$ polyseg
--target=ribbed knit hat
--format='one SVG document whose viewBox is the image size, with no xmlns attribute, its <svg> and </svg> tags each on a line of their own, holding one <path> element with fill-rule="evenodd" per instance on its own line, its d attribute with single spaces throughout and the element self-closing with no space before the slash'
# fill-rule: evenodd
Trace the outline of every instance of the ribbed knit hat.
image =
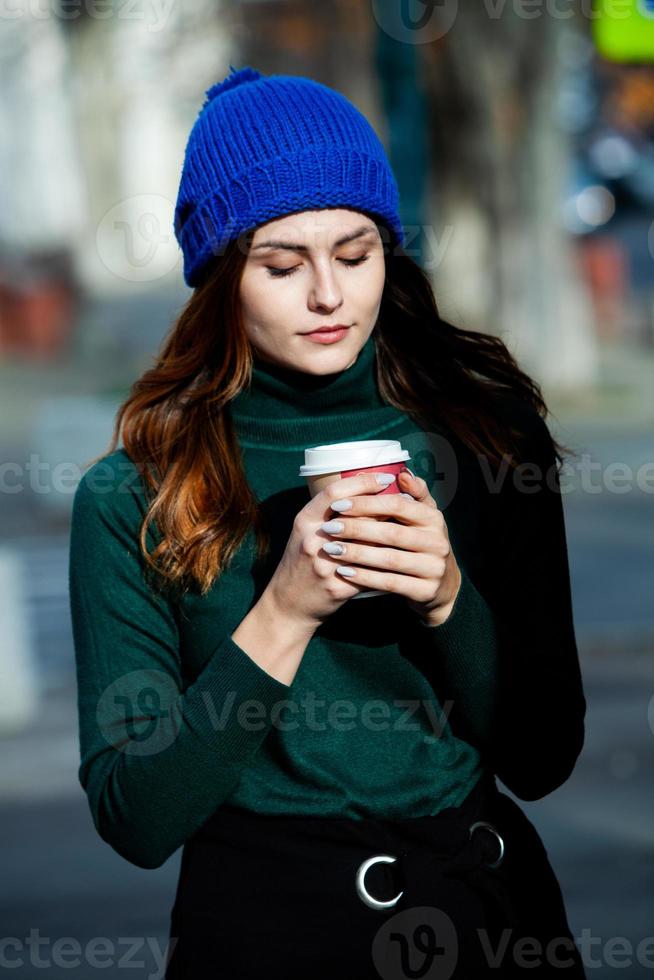
<svg viewBox="0 0 654 980">
<path fill-rule="evenodd" d="M 187 143 L 174 216 L 174 231 L 184 256 L 184 281 L 190 286 L 198 286 L 203 268 L 233 239 L 267 221 L 291 213 L 328 207 L 349 207 L 378 216 L 387 224 L 392 237 L 391 246 L 404 244 L 404 233 L 398 211 L 400 193 L 381 141 L 364 115 L 342 94 L 314 80 L 298 76 L 276 75 L 265 76 L 249 66 L 237 70 L 230 64 L 231 74 L 209 88 Z"/>
</svg>

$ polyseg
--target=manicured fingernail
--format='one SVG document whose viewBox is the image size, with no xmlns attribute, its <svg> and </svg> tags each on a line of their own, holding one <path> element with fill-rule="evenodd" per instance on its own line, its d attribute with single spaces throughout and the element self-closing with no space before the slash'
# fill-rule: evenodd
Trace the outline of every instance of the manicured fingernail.
<svg viewBox="0 0 654 980">
<path fill-rule="evenodd" d="M 321 525 L 321 529 L 327 533 L 338 533 L 343 531 L 345 526 L 342 522 L 335 520 L 330 520 L 332 521 L 325 522 Z"/>
<path fill-rule="evenodd" d="M 385 486 L 389 485 L 396 480 L 395 474 L 389 473 L 376 473 L 375 476 L 377 482 Z"/>
<path fill-rule="evenodd" d="M 356 575 L 356 570 L 348 566 L 337 566 L 336 569 L 337 572 L 345 576 L 350 577 Z"/>
<path fill-rule="evenodd" d="M 403 472 L 405 471 L 409 473 L 413 478 L 416 478 L 414 473 L 407 467 L 405 467 L 403 471 Z"/>
<path fill-rule="evenodd" d="M 332 502 L 331 507 L 334 511 L 340 512 L 351 509 L 353 505 L 352 500 L 348 499 L 340 499 Z"/>
<path fill-rule="evenodd" d="M 343 545 L 338 542 L 326 541 L 322 546 L 323 550 L 330 554 L 335 555 L 340 555 L 344 553 L 345 549 Z"/>
<path fill-rule="evenodd" d="M 401 492 L 400 495 L 406 497 L 410 499 L 414 499 L 411 494 L 405 492 Z"/>
</svg>

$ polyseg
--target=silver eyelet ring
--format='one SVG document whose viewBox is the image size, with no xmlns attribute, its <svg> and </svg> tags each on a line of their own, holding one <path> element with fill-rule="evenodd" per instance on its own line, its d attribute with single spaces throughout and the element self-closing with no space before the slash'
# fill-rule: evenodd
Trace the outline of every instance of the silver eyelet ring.
<svg viewBox="0 0 654 980">
<path fill-rule="evenodd" d="M 486 862 L 485 866 L 491 869 L 497 868 L 502 863 L 504 856 L 504 842 L 501 836 L 493 825 L 487 822 L 480 821 L 474 823 L 469 829 L 469 836 L 472 838 L 474 831 L 479 828 L 483 828 L 489 830 L 498 840 L 500 847 L 500 852 L 499 856 L 495 862 Z"/>
<path fill-rule="evenodd" d="M 395 898 L 385 901 L 381 901 L 374 898 L 368 893 L 364 883 L 365 874 L 370 867 L 378 862 L 387 863 L 395 863 L 396 857 L 382 854 L 374 856 L 365 860 L 358 869 L 356 876 L 356 891 L 361 900 L 370 907 L 376 909 L 384 909 L 392 907 L 397 903 L 403 894 L 402 890 Z"/>
</svg>

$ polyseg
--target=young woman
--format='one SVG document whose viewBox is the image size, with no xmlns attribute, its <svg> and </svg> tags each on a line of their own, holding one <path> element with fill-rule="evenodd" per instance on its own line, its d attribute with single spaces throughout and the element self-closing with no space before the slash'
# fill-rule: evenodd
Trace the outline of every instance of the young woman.
<svg viewBox="0 0 654 980">
<path fill-rule="evenodd" d="M 341 94 L 308 78 L 263 75 L 246 66 L 210 89 L 188 140 L 175 216 L 186 281 L 194 290 L 153 366 L 137 380 L 119 412 L 111 448 L 86 471 L 74 498 L 69 581 L 79 689 L 81 761 L 79 773 L 99 835 L 129 862 L 154 869 L 184 845 L 172 916 L 167 977 L 326 977 L 585 976 L 545 846 L 516 801 L 498 789 L 496 775 L 519 800 L 538 800 L 567 781 L 583 746 L 585 703 L 574 633 L 558 466 L 563 455 L 547 429 L 542 395 L 498 338 L 456 328 L 440 318 L 426 274 L 405 253 L 396 184 L 380 141 L 364 117 Z M 306 446 L 391 438 L 410 451 L 411 469 L 397 476 L 399 493 L 385 493 L 372 473 L 340 478 L 312 498 L 299 472 Z M 351 602 L 370 588 L 385 594 Z"/>
</svg>

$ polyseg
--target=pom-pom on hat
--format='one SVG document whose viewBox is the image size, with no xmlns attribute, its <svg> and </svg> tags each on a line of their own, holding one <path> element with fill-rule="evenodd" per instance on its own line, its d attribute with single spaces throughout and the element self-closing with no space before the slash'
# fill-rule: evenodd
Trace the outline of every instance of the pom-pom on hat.
<svg viewBox="0 0 654 980">
<path fill-rule="evenodd" d="M 381 140 L 363 114 L 341 93 L 307 77 L 281 75 L 264 76 L 250 65 L 237 70 L 230 64 L 231 74 L 205 91 L 205 100 L 188 138 L 174 215 L 174 231 L 184 256 L 184 282 L 193 287 L 200 283 L 203 271 L 213 257 L 221 254 L 229 241 L 267 221 L 293 212 L 331 207 L 349 207 L 378 216 L 387 224 L 395 245 L 404 245 L 404 234 L 399 213 L 399 191 Z"/>
</svg>

